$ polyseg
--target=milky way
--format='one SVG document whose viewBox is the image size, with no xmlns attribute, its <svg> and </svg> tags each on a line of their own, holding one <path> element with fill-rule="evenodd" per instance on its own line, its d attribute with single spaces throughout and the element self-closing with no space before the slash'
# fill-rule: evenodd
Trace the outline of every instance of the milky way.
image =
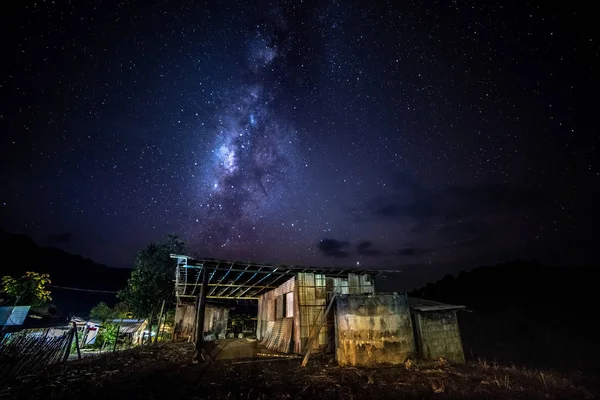
<svg viewBox="0 0 600 400">
<path fill-rule="evenodd" d="M 109 265 L 129 266 L 139 250 L 173 232 L 181 235 L 196 256 L 320 266 L 343 265 L 396 268 L 423 280 L 476 265 L 517 258 L 532 258 L 555 263 L 587 262 L 596 258 L 596 190 L 600 176 L 597 159 L 596 83 L 600 50 L 593 14 L 575 11 L 573 3 L 360 1 L 293 1 L 145 2 L 133 0 L 114 6 L 100 2 L 15 2 L 0 17 L 6 30 L 0 77 L 0 160 L 0 228 L 32 236 L 41 245 L 55 246 Z"/>
<path fill-rule="evenodd" d="M 263 23 L 261 30 L 249 34 L 246 58 L 247 75 L 246 82 L 231 90 L 225 98 L 223 107 L 215 117 L 214 139 L 207 159 L 203 161 L 204 173 L 198 187 L 199 202 L 197 224 L 193 232 L 201 246 L 214 254 L 226 254 L 231 246 L 239 250 L 251 245 L 264 230 L 260 223 L 271 218 L 286 198 L 286 187 L 295 185 L 296 148 L 297 137 L 290 124 L 275 111 L 282 68 L 285 63 L 286 51 L 276 44 L 275 34 L 268 34 L 269 29 L 278 30 L 276 24 Z M 286 33 L 279 31 L 280 36 Z"/>
</svg>

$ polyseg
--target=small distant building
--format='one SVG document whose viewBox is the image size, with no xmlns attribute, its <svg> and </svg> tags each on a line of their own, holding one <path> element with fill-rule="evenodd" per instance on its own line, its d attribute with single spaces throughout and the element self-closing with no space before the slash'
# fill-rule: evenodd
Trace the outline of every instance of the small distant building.
<svg viewBox="0 0 600 400">
<path fill-rule="evenodd" d="M 465 358 L 456 312 L 459 310 L 464 310 L 466 306 L 448 304 L 417 298 L 409 297 L 408 300 L 413 320 L 414 325 L 417 353 L 423 358 L 433 360 L 443 358 L 456 363 L 465 363 Z"/>
<path fill-rule="evenodd" d="M 148 326 L 148 321 L 145 319 L 115 319 L 111 322 L 119 326 L 119 338 L 126 338 L 132 344 L 141 344 L 144 337 L 145 332 Z"/>
</svg>

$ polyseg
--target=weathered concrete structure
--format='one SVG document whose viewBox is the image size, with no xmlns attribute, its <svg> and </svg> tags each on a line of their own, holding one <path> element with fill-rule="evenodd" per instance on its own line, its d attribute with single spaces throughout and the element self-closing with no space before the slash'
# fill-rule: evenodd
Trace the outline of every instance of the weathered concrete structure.
<svg viewBox="0 0 600 400">
<path fill-rule="evenodd" d="M 410 312 L 406 296 L 395 294 L 382 294 L 371 296 L 362 296 L 342 295 L 337 298 L 336 319 L 336 357 L 339 365 L 364 366 L 373 366 L 381 364 L 396 364 L 403 363 L 409 358 L 414 357 L 415 350 Z"/>
<path fill-rule="evenodd" d="M 464 309 L 464 306 L 445 304 L 423 299 L 409 298 L 410 309 L 413 317 L 417 350 L 419 355 L 423 358 L 432 360 L 436 360 L 442 358 L 455 363 L 464 363 L 465 359 L 456 312 L 457 310 Z"/>
</svg>

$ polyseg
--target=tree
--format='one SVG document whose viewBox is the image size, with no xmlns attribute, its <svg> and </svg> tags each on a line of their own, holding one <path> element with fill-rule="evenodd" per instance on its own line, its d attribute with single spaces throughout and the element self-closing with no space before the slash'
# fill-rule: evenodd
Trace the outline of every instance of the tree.
<svg viewBox="0 0 600 400">
<path fill-rule="evenodd" d="M 119 298 L 124 301 L 133 314 L 138 317 L 150 317 L 149 326 L 152 327 L 152 320 L 160 308 L 162 301 L 166 300 L 168 304 L 172 303 L 174 296 L 174 286 L 175 262 L 169 255 L 175 253 L 180 254 L 185 252 L 185 244 L 175 235 L 169 235 L 163 242 L 150 244 L 138 254 L 135 264 L 126 288 L 118 294 Z"/>
<path fill-rule="evenodd" d="M 101 302 L 94 306 L 91 310 L 89 315 L 91 319 L 95 319 L 103 322 L 112 319 L 113 310 L 104 302 Z"/>
<path fill-rule="evenodd" d="M 52 300 L 51 293 L 48 288 L 51 282 L 48 274 L 42 274 L 34 272 L 27 272 L 21 277 L 16 279 L 10 276 L 6 276 L 2 277 L 2 292 L 9 296 L 14 305 L 29 305 L 35 307 L 43 305 Z"/>
<path fill-rule="evenodd" d="M 100 329 L 94 342 L 93 347 L 102 349 L 102 348 L 114 346 L 115 342 L 118 338 L 119 329 L 119 325 L 117 323 L 107 322 L 102 324 L 102 328 Z"/>
<path fill-rule="evenodd" d="M 100 302 L 90 310 L 90 318 L 98 320 L 103 323 L 109 321 L 116 319 L 123 319 L 131 317 L 131 313 L 128 309 L 125 303 L 121 302 L 118 303 L 112 308 L 104 302 Z"/>
</svg>

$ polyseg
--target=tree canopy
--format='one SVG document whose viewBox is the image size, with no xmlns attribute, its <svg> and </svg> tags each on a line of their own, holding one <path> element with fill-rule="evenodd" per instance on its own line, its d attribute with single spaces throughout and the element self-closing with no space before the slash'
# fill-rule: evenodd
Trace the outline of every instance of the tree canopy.
<svg viewBox="0 0 600 400">
<path fill-rule="evenodd" d="M 51 282 L 48 274 L 42 274 L 35 272 L 26 272 L 24 275 L 16 279 L 10 276 L 6 276 L 2 277 L 2 292 L 9 296 L 14 305 L 29 305 L 34 307 L 43 305 L 52 300 L 51 293 L 48 288 Z"/>
<path fill-rule="evenodd" d="M 100 302 L 90 310 L 90 318 L 98 320 L 101 322 L 111 321 L 115 319 L 127 318 L 131 317 L 131 313 L 128 308 L 126 304 L 122 302 L 118 303 L 112 308 L 104 302 Z"/>
<path fill-rule="evenodd" d="M 126 288 L 118 294 L 119 298 L 124 301 L 131 312 L 138 317 L 147 317 L 153 312 L 157 312 L 164 299 L 169 303 L 174 300 L 174 285 L 175 261 L 169 257 L 171 253 L 185 253 L 185 243 L 175 235 L 169 235 L 165 240 L 159 243 L 152 243 L 139 253 L 136 259 L 135 264 Z"/>
</svg>

